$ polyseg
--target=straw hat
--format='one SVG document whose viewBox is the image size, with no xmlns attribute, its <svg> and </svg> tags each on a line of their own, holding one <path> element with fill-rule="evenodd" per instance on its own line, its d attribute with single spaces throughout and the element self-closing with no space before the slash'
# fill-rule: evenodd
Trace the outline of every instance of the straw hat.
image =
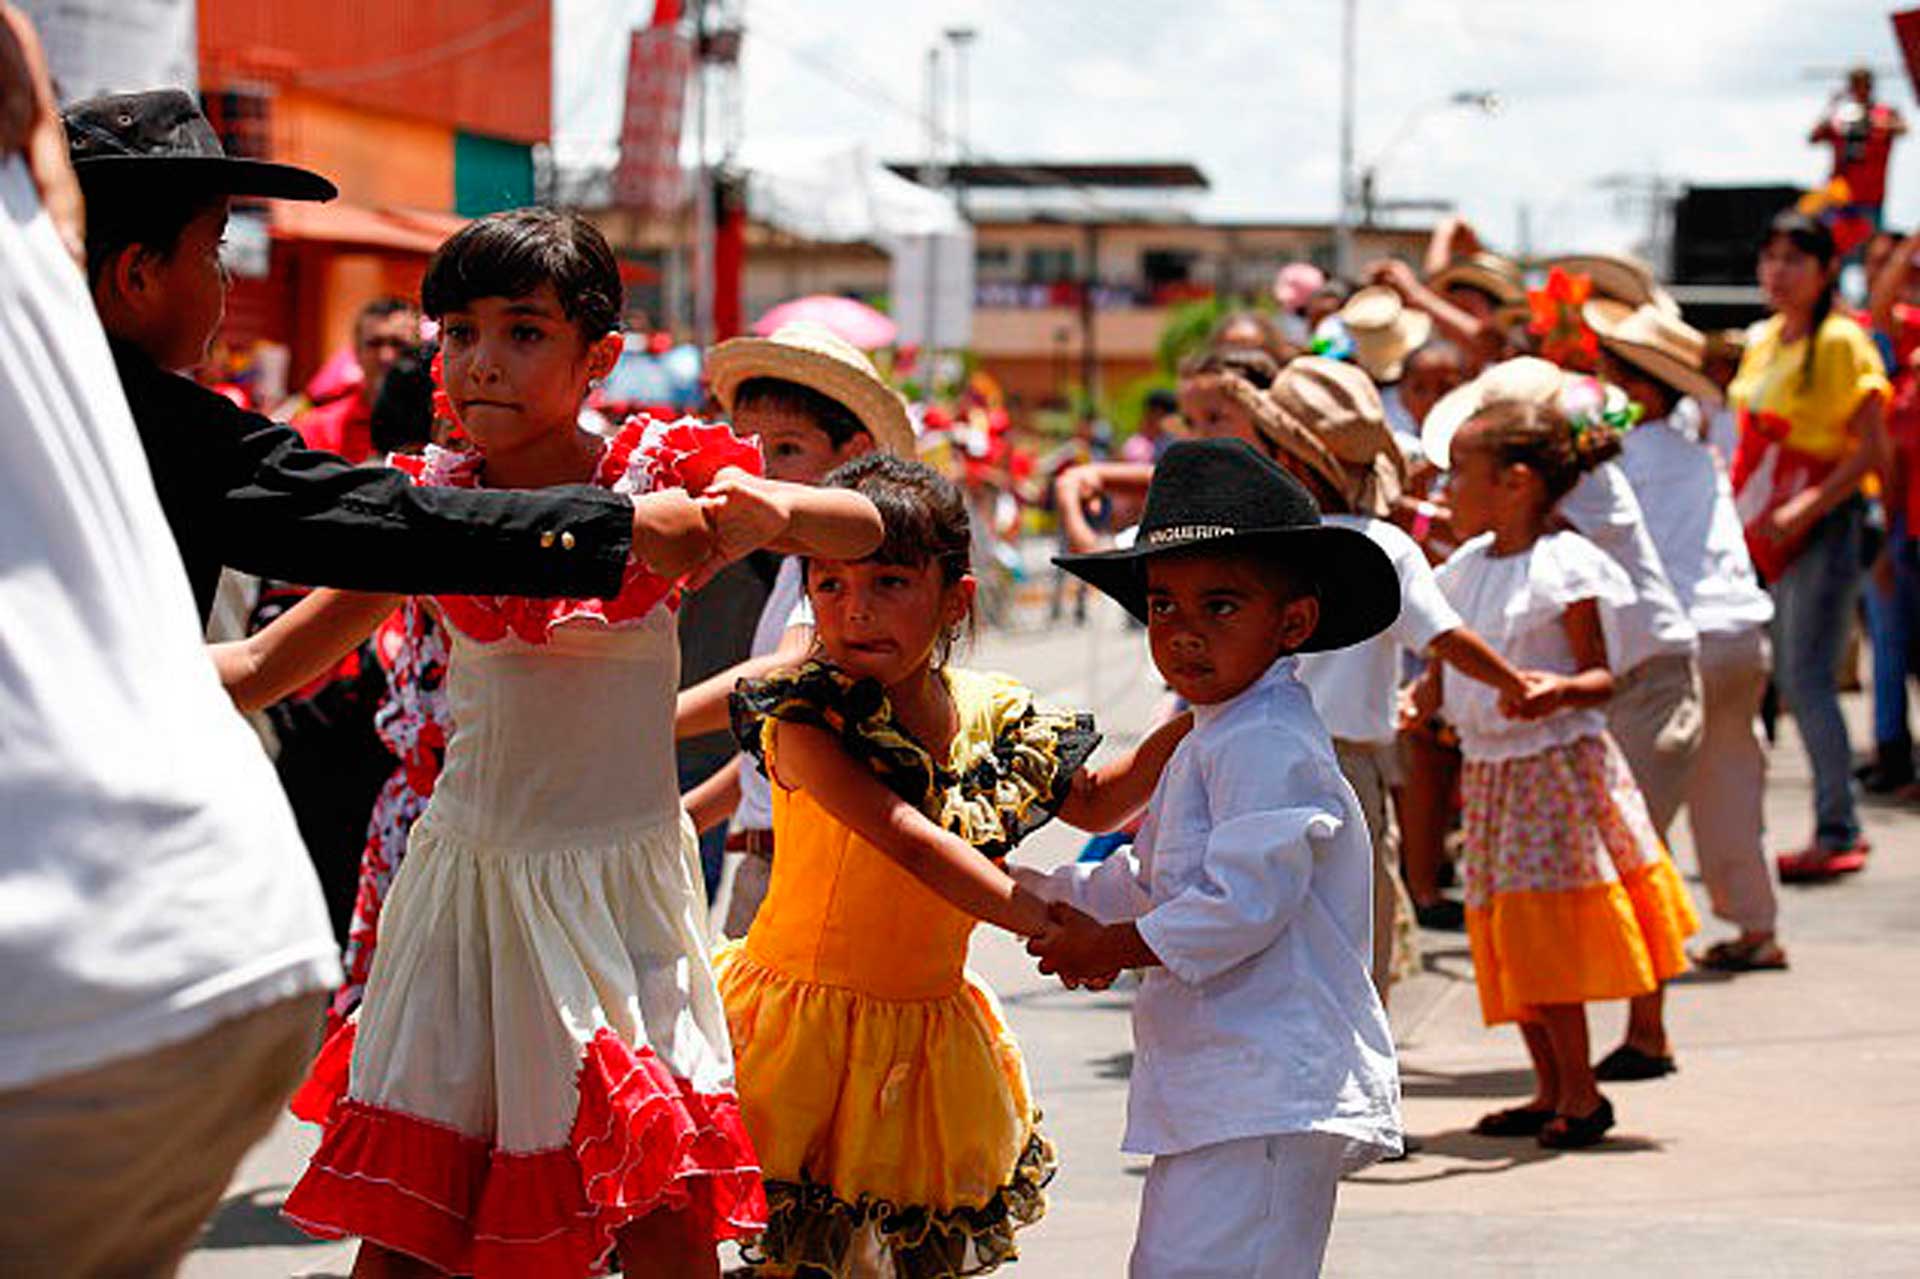
<svg viewBox="0 0 1920 1279">
<path fill-rule="evenodd" d="M 1719 387 L 1702 372 L 1707 340 L 1701 332 L 1651 303 L 1635 307 L 1607 298 L 1595 298 L 1583 307 L 1583 318 L 1607 350 L 1677 392 L 1708 405 L 1718 404 L 1722 397 Z"/>
<path fill-rule="evenodd" d="M 1490 252 L 1480 251 L 1455 260 L 1429 278 L 1428 285 L 1438 293 L 1456 285 L 1474 288 L 1490 296 L 1501 306 L 1525 306 L 1526 292 L 1522 273 L 1518 265 L 1506 258 Z"/>
<path fill-rule="evenodd" d="M 1404 459 L 1387 426 L 1383 405 L 1370 377 L 1353 365 L 1320 357 L 1301 357 L 1289 363 L 1267 393 L 1274 412 L 1261 422 L 1264 432 L 1285 452 L 1302 462 L 1339 494 L 1352 511 L 1385 519 L 1405 487 Z"/>
<path fill-rule="evenodd" d="M 1633 307 L 1652 305 L 1675 318 L 1680 315 L 1678 303 L 1658 281 L 1651 266 L 1636 258 L 1622 255 L 1600 254 L 1573 254 L 1541 261 L 1539 265 L 1548 270 L 1557 267 L 1569 274 L 1581 274 L 1590 278 L 1594 297 L 1615 300 Z"/>
<path fill-rule="evenodd" d="M 1421 428 L 1422 450 L 1434 464 L 1444 469 L 1450 466 L 1450 443 L 1459 428 L 1488 404 L 1504 401 L 1551 403 L 1558 398 L 1566 376 L 1558 366 L 1536 357 L 1522 356 L 1493 365 L 1472 380 L 1445 395 L 1431 409 Z"/>
<path fill-rule="evenodd" d="M 1397 291 L 1382 285 L 1373 285 L 1355 292 L 1338 314 L 1353 342 L 1355 360 L 1375 381 L 1383 384 L 1397 382 L 1401 376 L 1405 357 L 1427 341 L 1432 332 L 1432 318 L 1424 312 L 1407 308 Z"/>
<path fill-rule="evenodd" d="M 708 355 L 706 368 L 713 392 L 727 412 L 733 412 L 735 395 L 742 382 L 759 377 L 775 378 L 805 386 L 845 406 L 863 423 L 881 450 L 910 460 L 915 456 L 915 437 L 903 398 L 882 379 L 867 356 L 840 336 L 818 324 L 795 322 L 780 327 L 768 338 L 735 338 L 719 344 Z"/>
</svg>

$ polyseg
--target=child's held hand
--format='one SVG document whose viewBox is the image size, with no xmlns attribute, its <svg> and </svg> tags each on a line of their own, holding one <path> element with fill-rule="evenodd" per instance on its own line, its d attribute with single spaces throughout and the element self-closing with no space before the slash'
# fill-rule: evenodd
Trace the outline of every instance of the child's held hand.
<svg viewBox="0 0 1920 1279">
<path fill-rule="evenodd" d="M 782 537 L 791 523 L 791 508 L 782 489 L 738 468 L 723 468 L 695 501 L 704 516 L 712 539 L 708 559 L 687 578 L 688 589 L 699 589 L 727 564 Z"/>
<path fill-rule="evenodd" d="M 713 553 L 715 539 L 705 513 L 699 504 L 682 489 L 672 488 L 649 493 L 634 499 L 634 548 L 651 571 L 664 577 L 678 577 L 706 563 Z"/>
<path fill-rule="evenodd" d="M 1552 714 L 1562 708 L 1566 683 L 1563 677 L 1548 672 L 1534 671 L 1520 671 L 1522 689 L 1517 693 L 1508 693 L 1501 697 L 1500 710 L 1510 718 L 1522 720 L 1537 720 Z"/>
<path fill-rule="evenodd" d="M 1064 902 L 1049 903 L 1047 927 L 1028 939 L 1027 951 L 1040 960 L 1039 969 L 1043 974 L 1058 975 L 1069 988 L 1084 986 L 1094 989 L 1105 989 L 1116 977 L 1120 967 L 1106 956 L 1108 938 L 1106 927 L 1091 917 Z"/>
</svg>

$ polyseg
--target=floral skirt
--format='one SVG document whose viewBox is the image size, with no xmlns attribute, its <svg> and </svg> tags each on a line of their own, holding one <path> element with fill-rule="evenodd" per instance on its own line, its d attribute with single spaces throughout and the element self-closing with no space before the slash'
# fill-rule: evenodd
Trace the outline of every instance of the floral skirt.
<svg viewBox="0 0 1920 1279">
<path fill-rule="evenodd" d="M 338 1032 L 362 1000 L 376 947 L 380 915 L 393 879 L 405 856 L 408 836 L 413 825 L 424 812 L 431 797 L 431 780 L 422 791 L 407 768 L 401 767 L 387 780 L 375 802 L 369 825 L 368 840 L 362 856 L 354 909 L 342 961 L 346 979 L 333 997 L 328 1014 L 328 1033 Z"/>
<path fill-rule="evenodd" d="M 874 1233 L 898 1276 L 925 1279 L 986 1273 L 1017 1255 L 1013 1234 L 1045 1214 L 1045 1186 L 1056 1168 L 1052 1148 L 1039 1131 L 1022 1058 L 994 995 L 969 972 L 951 996 L 924 1000 L 883 1000 L 852 989 L 805 981 L 754 960 L 743 940 L 722 947 L 715 962 L 737 1054 L 742 1107 L 764 1169 L 769 1208 L 767 1229 L 746 1246 L 749 1258 L 775 1266 L 814 1266 L 836 1277 L 848 1274 L 864 1232 Z"/>
<path fill-rule="evenodd" d="M 1532 1006 L 1622 999 L 1647 993 L 1688 967 L 1682 943 L 1700 927 L 1697 912 L 1652 823 L 1623 756 L 1610 737 L 1586 737 L 1521 758 L 1467 762 L 1462 773 L 1467 924 L 1483 1016 L 1487 1024 L 1527 1019 Z"/>
<path fill-rule="evenodd" d="M 691 833 L 678 814 L 602 846 L 532 851 L 503 847 L 439 826 L 432 808 L 414 828 L 384 911 L 365 999 L 354 1019 L 329 1038 L 293 1105 L 296 1115 L 324 1125 L 323 1140 L 282 1210 L 297 1226 L 322 1238 L 357 1236 L 456 1274 L 485 1279 L 581 1279 L 602 1267 L 621 1227 L 659 1210 L 688 1214 L 717 1241 L 755 1233 L 766 1224 L 766 1199 L 737 1101 L 724 1017 L 707 958 L 703 903 Z"/>
</svg>

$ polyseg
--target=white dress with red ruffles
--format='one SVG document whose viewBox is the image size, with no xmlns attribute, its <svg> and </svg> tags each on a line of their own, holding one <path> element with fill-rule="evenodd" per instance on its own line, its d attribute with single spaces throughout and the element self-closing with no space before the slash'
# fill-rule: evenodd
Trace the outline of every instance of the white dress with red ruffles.
<svg viewBox="0 0 1920 1279">
<path fill-rule="evenodd" d="M 283 1209 L 305 1231 L 325 1237 L 359 1236 L 456 1274 L 517 1279 L 588 1276 L 604 1263 L 619 1227 L 660 1208 L 695 1213 L 718 1241 L 759 1230 L 767 1218 L 758 1165 L 740 1117 L 724 1011 L 714 986 L 697 850 L 677 793 L 672 725 L 679 661 L 672 584 L 633 564 L 615 600 L 439 599 L 454 636 L 446 688 L 455 727 L 442 774 L 385 905 L 380 942 L 358 1018 L 327 1043 L 294 1109 L 326 1126 L 323 1142 Z M 722 428 L 634 421 L 613 441 L 596 481 L 626 493 L 706 479 L 724 463 L 757 468 L 757 456 Z M 410 468 L 422 483 L 477 484 L 479 457 L 435 452 Z"/>
</svg>

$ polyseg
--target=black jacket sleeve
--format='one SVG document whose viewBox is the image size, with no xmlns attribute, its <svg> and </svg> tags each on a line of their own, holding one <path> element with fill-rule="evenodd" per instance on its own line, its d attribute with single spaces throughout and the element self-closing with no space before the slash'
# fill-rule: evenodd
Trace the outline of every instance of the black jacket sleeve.
<svg viewBox="0 0 1920 1279">
<path fill-rule="evenodd" d="M 113 351 L 154 480 L 204 617 L 209 612 L 221 565 L 302 584 L 418 594 L 465 593 L 558 597 L 607 597 L 617 592 L 631 546 L 633 509 L 630 499 L 586 485 L 525 492 L 421 488 L 391 467 L 354 467 L 337 456 L 308 449 L 294 430 L 242 409 L 190 380 L 159 369 L 138 352 L 117 342 Z"/>
</svg>

